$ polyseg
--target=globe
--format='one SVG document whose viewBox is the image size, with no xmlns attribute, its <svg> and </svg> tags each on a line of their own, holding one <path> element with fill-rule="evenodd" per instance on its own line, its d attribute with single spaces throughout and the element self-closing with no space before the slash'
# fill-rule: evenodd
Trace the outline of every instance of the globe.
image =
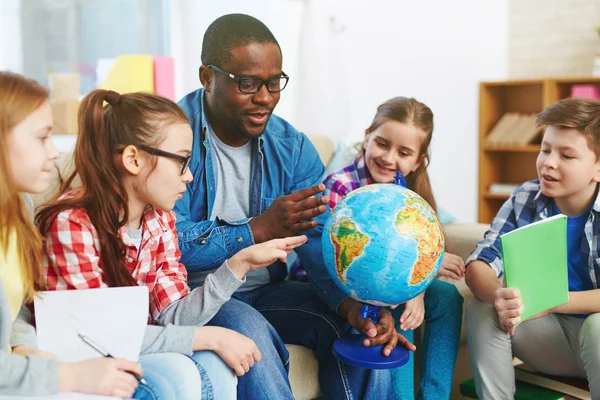
<svg viewBox="0 0 600 400">
<path fill-rule="evenodd" d="M 345 196 L 336 206 L 325 224 L 322 239 L 322 249 L 326 267 L 333 280 L 346 294 L 363 303 L 378 306 L 394 305 L 406 302 L 423 292 L 435 278 L 440 268 L 444 252 L 444 235 L 436 214 L 429 204 L 415 192 L 395 184 L 375 184 L 362 187 Z"/>
</svg>

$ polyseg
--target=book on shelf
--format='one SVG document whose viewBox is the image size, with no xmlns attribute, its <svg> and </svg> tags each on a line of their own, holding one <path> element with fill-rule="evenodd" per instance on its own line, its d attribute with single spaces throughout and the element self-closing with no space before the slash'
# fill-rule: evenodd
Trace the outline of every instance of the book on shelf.
<svg viewBox="0 0 600 400">
<path fill-rule="evenodd" d="M 507 132 L 511 132 L 511 127 L 515 125 L 518 121 L 519 115 L 516 113 L 505 113 L 490 131 L 486 138 L 486 142 L 489 144 L 502 144 L 504 138 Z"/>
<path fill-rule="evenodd" d="M 526 145 L 532 143 L 542 133 L 542 128 L 536 126 L 537 116 L 533 114 L 506 113 L 499 120 L 486 137 L 486 142 L 490 145 Z"/>
<path fill-rule="evenodd" d="M 559 377 L 547 375 L 536 371 L 531 367 L 525 364 L 520 364 L 515 366 L 515 377 L 518 382 L 523 382 L 566 395 L 576 399 L 586 400 L 592 398 L 589 388 L 587 380 L 565 377 Z"/>
<path fill-rule="evenodd" d="M 494 194 L 506 194 L 510 195 L 519 185 L 520 184 L 504 183 L 494 183 L 490 185 L 489 189 L 489 193 Z"/>
</svg>

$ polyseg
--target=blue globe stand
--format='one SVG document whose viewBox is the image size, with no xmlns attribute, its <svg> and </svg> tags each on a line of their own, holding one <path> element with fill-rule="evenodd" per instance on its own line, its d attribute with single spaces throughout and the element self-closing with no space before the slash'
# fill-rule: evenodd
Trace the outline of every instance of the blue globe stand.
<svg viewBox="0 0 600 400">
<path fill-rule="evenodd" d="M 386 345 L 381 345 L 370 347 L 365 347 L 363 343 L 367 336 L 363 334 L 356 333 L 338 338 L 334 343 L 333 348 L 333 353 L 336 358 L 344 363 L 355 367 L 371 369 L 387 369 L 400 367 L 408 362 L 410 355 L 409 350 L 401 346 L 397 346 L 388 356 L 383 355 L 383 350 Z M 379 321 L 379 311 L 382 307 L 369 305 L 362 305 L 361 318 L 371 318 L 376 325 Z"/>
<path fill-rule="evenodd" d="M 398 346 L 387 356 L 383 355 L 383 350 L 386 345 L 381 345 L 370 347 L 365 347 L 363 343 L 367 336 L 359 333 L 355 331 L 356 333 L 341 337 L 334 342 L 333 349 L 333 353 L 336 358 L 344 363 L 358 368 L 377 369 L 385 369 L 396 368 L 404 365 L 409 361 L 410 355 L 410 351 L 402 346 Z M 379 323 L 379 312 L 382 307 L 365 304 L 362 307 L 360 316 L 364 319 L 371 318 L 374 324 Z M 407 188 L 407 183 L 402 173 L 398 171 L 396 175 L 394 183 Z"/>
</svg>

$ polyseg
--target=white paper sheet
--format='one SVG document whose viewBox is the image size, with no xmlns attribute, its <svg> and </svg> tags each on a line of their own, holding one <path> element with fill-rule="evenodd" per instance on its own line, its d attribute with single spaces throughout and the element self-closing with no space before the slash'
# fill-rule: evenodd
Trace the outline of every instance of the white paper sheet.
<svg viewBox="0 0 600 400">
<path fill-rule="evenodd" d="M 86 335 L 114 357 L 138 361 L 144 334 L 146 329 L 148 316 L 148 289 L 144 286 L 43 292 L 34 301 L 38 342 L 39 348 L 57 355 L 64 362 L 75 362 L 100 357 L 97 352 L 81 340 L 77 333 Z"/>
</svg>

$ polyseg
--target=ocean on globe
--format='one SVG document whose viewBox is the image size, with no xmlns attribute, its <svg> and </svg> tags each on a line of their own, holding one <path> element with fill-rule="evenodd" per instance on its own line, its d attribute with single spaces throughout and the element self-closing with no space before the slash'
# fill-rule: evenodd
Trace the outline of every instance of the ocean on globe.
<svg viewBox="0 0 600 400">
<path fill-rule="evenodd" d="M 345 293 L 359 301 L 372 305 L 385 306 L 403 303 L 422 293 L 435 278 L 440 268 L 444 252 L 444 235 L 436 214 L 429 204 L 415 192 L 395 184 L 373 184 L 358 189 L 345 196 L 336 206 L 325 224 L 322 239 L 322 249 L 326 267 L 333 280 Z"/>
</svg>

